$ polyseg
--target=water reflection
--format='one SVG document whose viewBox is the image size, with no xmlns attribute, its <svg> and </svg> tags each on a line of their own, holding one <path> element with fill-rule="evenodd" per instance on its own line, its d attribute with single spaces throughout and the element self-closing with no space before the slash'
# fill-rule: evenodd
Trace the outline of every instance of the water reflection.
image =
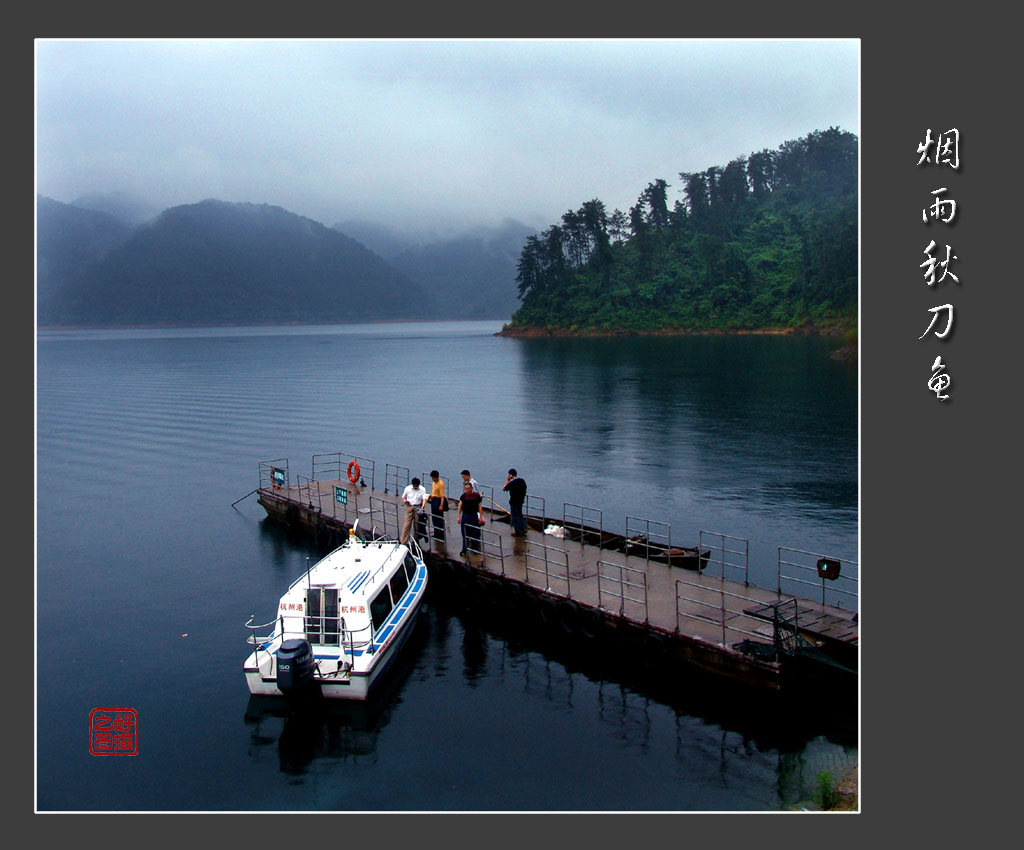
<svg viewBox="0 0 1024 850">
<path fill-rule="evenodd" d="M 315 759 L 324 758 L 343 761 L 376 756 L 376 743 L 382 726 L 386 721 L 383 711 L 372 712 L 361 706 L 339 706 L 335 700 L 295 707 L 280 698 L 251 697 L 245 713 L 245 722 L 252 726 L 250 741 L 250 757 L 259 761 L 263 751 L 276 747 L 280 772 L 291 775 L 302 775 L 309 770 Z"/>
<path fill-rule="evenodd" d="M 276 744 L 280 771 L 292 775 L 306 774 L 316 759 L 351 760 L 376 760 L 378 738 L 401 703 L 401 692 L 427 643 L 430 629 L 424 618 L 420 618 L 402 650 L 367 700 L 309 699 L 302 701 L 290 701 L 285 698 L 250 695 L 243 721 L 251 726 L 249 755 L 259 761 L 264 751 Z"/>
<path fill-rule="evenodd" d="M 689 792 L 697 795 L 687 809 L 700 809 L 700 787 L 706 784 L 735 789 L 735 808 L 755 809 L 791 805 L 810 798 L 821 770 L 828 770 L 836 780 L 857 763 L 856 737 L 824 724 L 809 722 L 804 710 L 793 705 L 769 706 L 748 699 L 734 701 L 718 687 L 718 694 L 706 700 L 707 688 L 697 685 L 675 689 L 674 697 L 664 688 L 658 697 L 639 684 L 592 677 L 583 672 L 566 667 L 547 656 L 530 653 L 522 656 L 525 669 L 522 681 L 523 692 L 581 712 L 594 711 L 602 738 L 594 746 L 603 747 L 602 740 L 614 742 L 617 748 L 654 758 L 671 742 L 678 775 L 685 776 Z M 596 692 L 580 686 L 582 682 L 596 682 Z M 720 804 L 709 801 L 710 809 Z"/>
<path fill-rule="evenodd" d="M 330 796 L 331 780 L 315 766 L 321 762 L 402 772 L 400 764 L 436 761 L 454 728 L 465 732 L 463 759 L 486 758 L 495 744 L 491 738 L 478 739 L 468 716 L 445 733 L 444 722 L 435 731 L 421 725 L 434 709 L 436 697 L 417 690 L 427 677 L 441 676 L 440 689 L 453 695 L 485 690 L 484 704 L 498 706 L 518 694 L 516 713 L 479 719 L 493 726 L 489 735 L 522 735 L 524 727 L 535 731 L 531 749 L 522 738 L 523 758 L 507 781 L 524 790 L 509 799 L 508 808 L 702 810 L 779 808 L 809 799 L 821 769 L 838 778 L 857 761 L 856 731 L 849 719 L 834 726 L 827 705 L 808 713 L 807 704 L 762 700 L 699 677 L 685 677 L 665 681 L 603 666 L 601 659 L 543 644 L 522 630 L 499 634 L 471 614 L 435 600 L 427 606 L 393 677 L 368 702 L 322 701 L 297 708 L 280 699 L 250 697 L 245 713 L 251 761 L 262 761 L 272 753 L 281 775 L 315 779 L 309 800 Z M 567 724 L 592 747 L 592 766 L 571 766 L 552 760 L 550 782 L 537 773 L 537 756 L 557 759 L 559 751 L 553 744 L 566 736 L 560 724 Z M 394 798 L 395 808 L 494 808 L 487 793 L 467 786 L 455 805 L 442 795 L 434 802 L 427 787 L 410 807 L 401 795 Z M 613 772 L 628 764 L 660 779 L 655 787 L 607 784 L 591 772 Z M 461 658 L 461 667 L 438 668 L 454 657 Z"/>
<path fill-rule="evenodd" d="M 759 336 L 685 337 L 618 339 L 532 339 L 516 340 L 537 441 L 556 445 L 571 442 L 575 452 L 585 452 L 608 479 L 641 478 L 664 488 L 683 472 L 692 481 L 719 492 L 740 491 L 748 500 L 755 489 L 772 501 L 784 500 L 830 509 L 855 509 L 857 472 L 857 372 L 827 357 L 835 342 L 821 339 Z"/>
<path fill-rule="evenodd" d="M 469 625 L 463 629 L 462 651 L 464 664 L 463 671 L 467 684 L 474 687 L 478 681 L 486 675 L 488 657 L 487 653 L 488 643 L 486 633 L 480 628 L 474 625 Z"/>
</svg>

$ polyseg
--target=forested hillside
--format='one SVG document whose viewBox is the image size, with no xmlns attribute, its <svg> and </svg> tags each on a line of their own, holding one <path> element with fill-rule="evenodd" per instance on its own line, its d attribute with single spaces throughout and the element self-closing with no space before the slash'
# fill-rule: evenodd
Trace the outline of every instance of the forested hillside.
<svg viewBox="0 0 1024 850">
<path fill-rule="evenodd" d="M 679 174 L 678 199 L 670 205 L 670 184 L 660 178 L 649 184 L 626 214 L 617 209 L 610 215 L 599 199 L 588 201 L 537 236 L 529 237 L 517 265 L 518 292 L 522 303 L 502 333 L 659 332 L 677 330 L 760 330 L 808 325 L 843 330 L 856 327 L 858 256 L 858 144 L 854 134 L 831 128 L 697 172 Z"/>
<path fill-rule="evenodd" d="M 38 197 L 37 205 L 37 309 L 40 316 L 50 316 L 60 312 L 64 303 L 73 295 L 91 266 L 128 239 L 131 234 L 131 226 L 108 213 L 61 203 L 46 197 Z"/>
<path fill-rule="evenodd" d="M 138 228 L 100 257 L 85 261 L 72 277 L 52 281 L 40 274 L 38 281 L 38 320 L 41 325 L 115 325 L 333 322 L 433 317 L 437 309 L 429 293 L 354 240 L 319 223 L 274 206 L 210 201 L 167 209 L 153 221 Z M 54 218 L 42 219 L 45 206 L 40 198 L 40 233 Z M 40 264 L 49 256 L 48 246 L 40 239 Z M 63 231 L 53 234 L 52 244 L 59 245 Z"/>
</svg>

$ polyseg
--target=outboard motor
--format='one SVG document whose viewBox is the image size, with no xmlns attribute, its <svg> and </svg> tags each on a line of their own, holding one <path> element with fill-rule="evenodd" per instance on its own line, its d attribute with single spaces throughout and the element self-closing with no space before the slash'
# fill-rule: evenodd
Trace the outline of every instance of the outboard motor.
<svg viewBox="0 0 1024 850">
<path fill-rule="evenodd" d="M 290 639 L 282 642 L 277 654 L 277 687 L 284 695 L 291 697 L 309 692 L 315 684 L 314 673 L 314 659 L 310 643 L 304 639 Z"/>
</svg>

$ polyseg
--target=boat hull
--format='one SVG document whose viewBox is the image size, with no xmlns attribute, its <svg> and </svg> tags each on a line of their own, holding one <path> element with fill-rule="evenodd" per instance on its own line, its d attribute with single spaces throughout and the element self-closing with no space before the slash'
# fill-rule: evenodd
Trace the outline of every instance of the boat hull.
<svg viewBox="0 0 1024 850">
<path fill-rule="evenodd" d="M 363 700 L 368 699 L 373 688 L 388 671 L 407 640 L 409 634 L 414 627 L 419 614 L 419 604 L 415 610 L 411 612 L 394 641 L 377 652 L 373 665 L 368 670 L 352 670 L 345 679 L 328 676 L 313 676 L 314 691 L 318 689 L 321 696 L 330 699 L 344 699 Z M 277 679 L 272 666 L 269 671 L 271 675 L 264 675 L 268 665 L 263 665 L 263 670 L 255 667 L 254 654 L 246 660 L 245 673 L 250 693 L 259 696 L 286 696 L 277 686 Z M 314 652 L 314 661 L 321 662 L 335 658 Z"/>
<path fill-rule="evenodd" d="M 406 595 L 371 640 L 369 648 L 353 649 L 336 646 L 312 645 L 315 670 L 311 686 L 304 694 L 289 696 L 307 696 L 311 693 L 330 699 L 367 700 L 378 683 L 386 675 L 407 641 L 416 624 L 425 594 L 428 574 L 425 566 L 421 563 Z M 257 696 L 288 696 L 278 687 L 277 654 L 284 636 L 279 635 L 266 641 L 249 655 L 244 664 L 244 673 L 250 694 Z"/>
</svg>

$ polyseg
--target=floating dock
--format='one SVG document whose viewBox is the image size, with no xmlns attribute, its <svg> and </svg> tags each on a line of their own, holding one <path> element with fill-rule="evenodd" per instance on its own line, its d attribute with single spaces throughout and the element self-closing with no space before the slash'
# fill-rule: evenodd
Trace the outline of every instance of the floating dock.
<svg viewBox="0 0 1024 850">
<path fill-rule="evenodd" d="M 701 531 L 695 547 L 677 546 L 667 523 L 627 515 L 624 534 L 605 530 L 602 510 L 565 502 L 554 516 L 543 498 L 529 494 L 524 509 L 529 529 L 525 536 L 513 536 L 507 510 L 496 502 L 493 487 L 481 486 L 486 522 L 464 556 L 454 503 L 443 517 L 443 539 L 428 511 L 416 530 L 435 589 L 497 619 L 511 620 L 554 639 L 621 654 L 624 663 L 648 669 L 677 665 L 761 689 L 780 691 L 791 684 L 855 681 L 858 667 L 857 563 L 831 556 L 779 547 L 777 585 L 769 589 L 749 583 L 748 541 L 718 532 Z M 372 459 L 339 452 L 313 456 L 309 476 L 293 473 L 286 458 L 260 462 L 258 498 L 269 518 L 313 538 L 326 551 L 339 544 L 357 520 L 359 535 L 398 537 L 406 514 L 400 495 L 413 476 L 408 468 L 385 463 L 383 469 Z M 429 474 L 414 473 L 429 486 Z M 454 489 L 442 475 L 448 495 Z"/>
</svg>

